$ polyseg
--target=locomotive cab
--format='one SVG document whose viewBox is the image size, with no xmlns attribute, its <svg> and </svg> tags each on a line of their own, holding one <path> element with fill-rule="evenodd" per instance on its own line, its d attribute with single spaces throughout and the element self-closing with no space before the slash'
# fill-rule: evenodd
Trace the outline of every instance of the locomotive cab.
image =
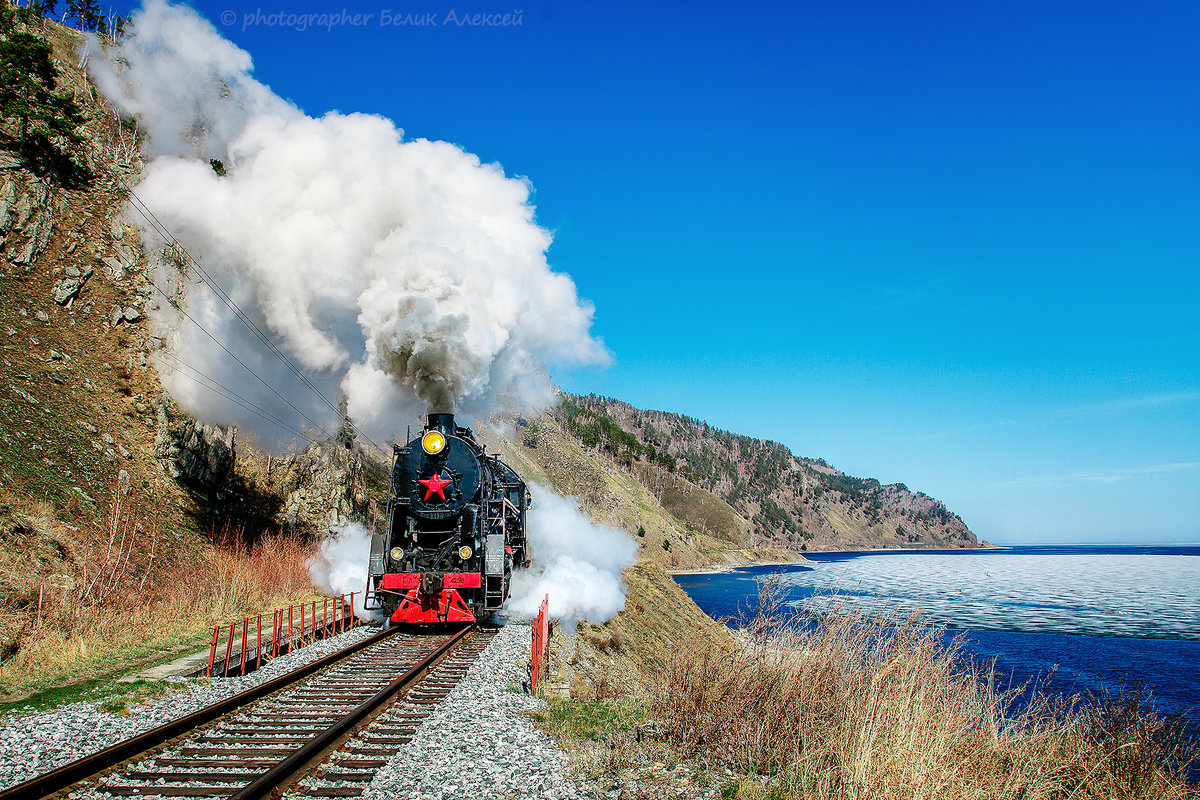
<svg viewBox="0 0 1200 800">
<path fill-rule="evenodd" d="M 389 498 L 379 509 L 373 534 L 368 580 L 368 608 L 383 609 L 391 622 L 413 624 L 470 621 L 490 617 L 506 600 L 513 566 L 527 566 L 531 557 L 524 529 L 528 490 L 521 478 L 496 456 L 488 456 L 469 428 L 457 426 L 452 414 L 430 414 L 423 432 L 403 446 L 395 446 Z"/>
</svg>

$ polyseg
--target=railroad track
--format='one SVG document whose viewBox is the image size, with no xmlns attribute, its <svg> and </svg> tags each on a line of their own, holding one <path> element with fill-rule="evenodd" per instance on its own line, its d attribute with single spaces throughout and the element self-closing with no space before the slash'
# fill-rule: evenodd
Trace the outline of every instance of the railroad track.
<svg viewBox="0 0 1200 800">
<path fill-rule="evenodd" d="M 219 798 L 246 800 L 285 795 L 292 800 L 358 797 L 378 771 L 413 735 L 421 722 L 462 677 L 495 633 L 472 626 L 447 634 L 415 635 L 393 628 L 265 684 L 0 793 L 0 800 L 34 800 L 45 797 L 88 797 L 100 792 L 116 797 Z"/>
</svg>

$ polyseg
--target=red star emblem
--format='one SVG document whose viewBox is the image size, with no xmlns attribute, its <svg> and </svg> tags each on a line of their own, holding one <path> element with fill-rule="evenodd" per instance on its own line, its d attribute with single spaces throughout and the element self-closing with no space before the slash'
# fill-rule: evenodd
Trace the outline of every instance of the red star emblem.
<svg viewBox="0 0 1200 800">
<path fill-rule="evenodd" d="M 440 473 L 436 472 L 431 478 L 423 479 L 419 479 L 418 483 L 426 487 L 426 492 L 423 500 L 429 500 L 432 495 L 436 493 L 444 502 L 447 498 L 444 492 L 445 487 L 452 485 L 454 481 L 447 479 L 440 479 Z"/>
</svg>

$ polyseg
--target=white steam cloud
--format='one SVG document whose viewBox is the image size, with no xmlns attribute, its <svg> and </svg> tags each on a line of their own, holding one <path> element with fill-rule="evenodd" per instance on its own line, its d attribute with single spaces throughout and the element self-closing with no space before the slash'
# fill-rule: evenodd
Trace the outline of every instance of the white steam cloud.
<svg viewBox="0 0 1200 800">
<path fill-rule="evenodd" d="M 371 531 L 361 524 L 353 523 L 332 529 L 333 535 L 324 538 L 317 554 L 307 566 L 313 584 L 331 596 L 348 595 L 355 591 L 354 610 L 357 617 L 366 620 L 374 619 L 380 615 L 364 611 L 363 607 L 369 563 L 371 540 Z"/>
<path fill-rule="evenodd" d="M 598 624 L 608 621 L 625 607 L 625 586 L 621 576 L 622 569 L 636 562 L 637 545 L 626 532 L 595 523 L 583 513 L 574 498 L 563 498 L 537 485 L 529 485 L 534 501 L 528 515 L 528 532 L 535 561 L 531 568 L 514 573 L 508 602 L 504 609 L 508 616 L 520 619 L 534 619 L 544 596 L 549 595 L 549 615 L 567 622 L 566 630 L 574 630 L 574 621 L 581 620 Z"/>
<path fill-rule="evenodd" d="M 312 119 L 253 78 L 251 59 L 190 8 L 150 0 L 133 17 L 130 36 L 91 63 L 92 75 L 107 98 L 147 130 L 152 158 L 134 191 L 243 311 L 329 398 L 344 395 L 354 423 L 375 438 L 388 439 L 425 410 L 486 416 L 501 397 L 514 411 L 546 406 L 553 398 L 546 365 L 604 362 L 608 353 L 589 333 L 594 309 L 579 299 L 570 277 L 552 271 L 545 258 L 552 236 L 536 223 L 527 185 L 450 143 L 406 140 L 391 121 L 374 115 L 331 113 Z M 167 389 L 194 414 L 213 422 L 237 422 L 262 434 L 265 444 L 289 438 L 278 427 L 322 426 L 328 433 L 341 420 L 251 334 L 209 286 L 164 267 L 156 271 L 160 287 L 185 295 L 180 310 L 165 303 L 151 315 L 169 344 L 156 363 Z M 212 378 L 276 419 L 272 422 L 202 385 Z M 132 211 L 149 250 L 164 244 L 156 232 Z M 228 173 L 220 177 L 208 160 L 221 161 Z"/>
</svg>

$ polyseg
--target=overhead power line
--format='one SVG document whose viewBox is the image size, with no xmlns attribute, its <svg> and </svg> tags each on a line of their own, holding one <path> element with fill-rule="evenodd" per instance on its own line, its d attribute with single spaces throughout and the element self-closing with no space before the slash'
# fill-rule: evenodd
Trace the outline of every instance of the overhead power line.
<svg viewBox="0 0 1200 800">
<path fill-rule="evenodd" d="M 176 370 L 195 383 L 229 400 L 243 409 L 289 434 L 311 442 L 316 441 L 303 432 L 295 429 L 283 420 L 257 404 L 193 366 L 181 360 L 177 355 L 161 350 L 154 357 L 169 361 Z"/>
<path fill-rule="evenodd" d="M 131 207 L 167 242 L 178 251 L 190 266 L 194 268 L 200 279 L 269 351 L 333 412 L 339 415 L 356 435 L 385 455 L 387 451 L 370 437 L 363 433 L 312 381 L 280 348 L 272 339 L 228 294 L 191 254 L 178 241 L 170 231 L 120 176 L 115 176 L 117 181 L 128 192 Z M 186 318 L 196 326 L 230 357 L 316 429 L 320 431 L 328 438 L 333 438 L 320 424 L 314 421 L 289 399 L 272 386 L 199 322 L 176 304 L 168 294 L 155 284 L 156 290 Z M 277 418 L 271 422 L 277 425 L 282 424 Z"/>
</svg>

